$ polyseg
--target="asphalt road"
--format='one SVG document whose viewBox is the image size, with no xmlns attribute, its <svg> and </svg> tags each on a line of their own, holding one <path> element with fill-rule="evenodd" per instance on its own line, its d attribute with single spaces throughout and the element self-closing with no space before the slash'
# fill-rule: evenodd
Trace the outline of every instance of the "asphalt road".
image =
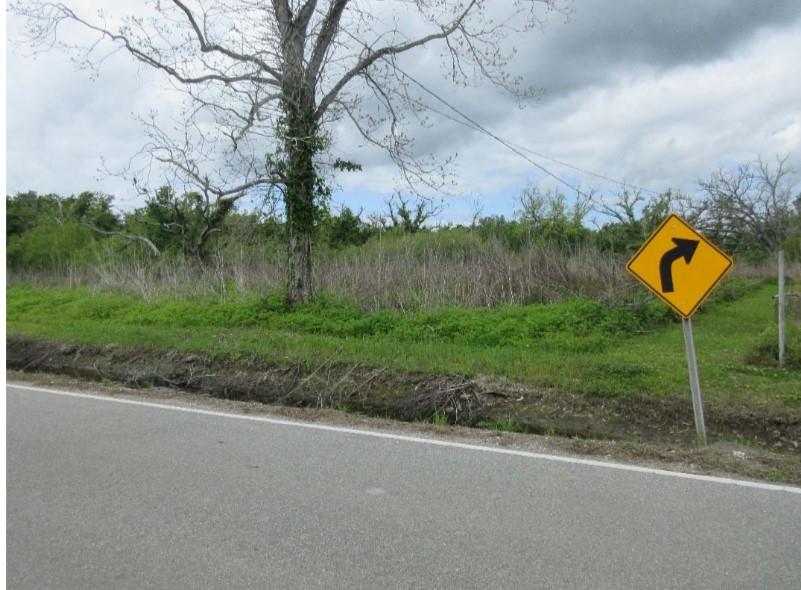
<svg viewBox="0 0 801 590">
<path fill-rule="evenodd" d="M 7 580 L 11 589 L 172 588 L 565 588 L 569 589 L 674 588 L 801 588 L 801 494 L 543 459 L 360 434 L 52 394 L 7 387 Z"/>
</svg>

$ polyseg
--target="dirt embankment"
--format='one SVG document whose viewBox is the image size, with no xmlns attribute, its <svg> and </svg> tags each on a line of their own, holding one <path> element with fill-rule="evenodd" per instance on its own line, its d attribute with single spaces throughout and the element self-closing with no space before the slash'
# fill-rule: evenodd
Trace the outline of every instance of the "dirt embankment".
<svg viewBox="0 0 801 590">
<path fill-rule="evenodd" d="M 203 393 L 219 398 L 303 407 L 333 408 L 406 421 L 431 420 L 435 415 L 451 423 L 469 426 L 490 426 L 494 424 L 524 432 L 557 434 L 574 437 L 679 444 L 691 443 L 695 437 L 690 400 L 648 397 L 596 398 L 527 387 L 486 379 L 469 379 L 461 376 L 401 374 L 373 368 L 325 361 L 312 368 L 297 364 L 284 368 L 254 358 L 235 360 L 173 350 L 130 349 L 113 346 L 95 347 L 64 344 L 13 337 L 7 340 L 7 368 L 24 371 L 56 373 L 86 379 L 111 381 L 133 387 L 165 386 Z M 733 440 L 785 452 L 801 454 L 801 410 L 756 409 L 731 405 L 721 406 L 706 402 L 707 427 L 713 440 Z"/>
</svg>

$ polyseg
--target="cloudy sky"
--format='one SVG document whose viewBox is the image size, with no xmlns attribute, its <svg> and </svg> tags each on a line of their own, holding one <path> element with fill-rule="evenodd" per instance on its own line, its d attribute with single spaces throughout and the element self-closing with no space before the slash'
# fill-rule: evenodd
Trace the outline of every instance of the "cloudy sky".
<svg viewBox="0 0 801 590">
<path fill-rule="evenodd" d="M 546 159 L 542 155 L 604 176 L 658 191 L 669 187 L 694 192 L 697 181 L 719 167 L 731 167 L 759 156 L 789 155 L 791 164 L 801 171 L 801 5 L 797 0 L 677 0 L 669 3 L 650 0 L 574 0 L 571 18 L 551 14 L 544 28 L 514 39 L 518 52 L 511 69 L 544 93 L 521 110 L 493 86 L 457 90 L 423 59 L 408 61 L 410 73 L 506 141 L 527 149 L 532 159 L 568 181 L 609 195 L 619 188 L 613 183 Z M 117 170 L 142 146 L 144 134 L 133 115 L 174 108 L 176 99 L 157 76 L 143 70 L 122 54 L 110 58 L 94 81 L 59 52 L 30 57 L 24 47 L 15 45 L 21 26 L 14 16 L 9 16 L 7 91 L 7 192 L 29 190 L 66 194 L 94 189 L 115 194 L 119 208 L 128 209 L 141 203 L 128 183 L 100 172 L 102 157 L 110 170 Z M 519 191 L 531 182 L 549 188 L 556 182 L 533 165 L 486 136 L 435 115 L 433 127 L 417 130 L 416 145 L 422 154 L 433 153 L 443 158 L 458 152 L 454 169 L 458 183 L 444 198 L 443 222 L 469 220 L 475 202 L 479 202 L 484 214 L 514 212 Z M 397 171 L 382 153 L 362 147 L 355 133 L 344 126 L 334 128 L 337 150 L 364 165 L 363 171 L 338 177 L 334 202 L 375 211 L 400 185 Z M 69 3 L 90 8 L 97 4 L 83 0 Z"/>
</svg>

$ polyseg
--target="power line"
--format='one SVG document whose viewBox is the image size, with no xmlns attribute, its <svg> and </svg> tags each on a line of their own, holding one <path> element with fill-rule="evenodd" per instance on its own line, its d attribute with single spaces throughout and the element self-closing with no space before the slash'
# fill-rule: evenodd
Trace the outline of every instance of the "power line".
<svg viewBox="0 0 801 590">
<path fill-rule="evenodd" d="M 467 121 L 475 129 L 492 138 L 520 157 L 524 159 L 537 168 L 549 176 L 573 190 L 577 193 L 588 198 L 591 197 L 576 186 L 539 164 L 513 145 L 486 128 L 466 114 L 449 103 L 444 99 L 395 65 L 396 70 L 413 83 Z"/>
<path fill-rule="evenodd" d="M 635 184 L 622 181 L 572 165 L 563 161 L 549 156 L 522 145 L 509 142 L 509 144 L 522 151 L 531 153 L 539 157 L 556 163 L 575 170 L 581 173 L 611 182 L 625 188 L 631 188 L 642 192 L 646 192 L 659 195 L 659 191 L 655 191 Z M 455 123 L 479 132 L 483 132 L 482 129 L 467 121 L 456 118 L 443 111 L 424 103 L 420 100 L 412 99 L 417 104 L 438 115 Z"/>
<path fill-rule="evenodd" d="M 542 158 L 572 169 L 584 174 L 598 178 L 618 185 L 624 188 L 631 188 L 643 192 L 647 192 L 653 194 L 659 194 L 660 192 L 628 182 L 619 180 L 576 166 L 555 158 L 546 155 L 524 146 L 517 145 L 518 148 Z"/>
<path fill-rule="evenodd" d="M 575 170 L 581 173 L 611 182 L 625 188 L 632 188 L 644 192 L 659 194 L 657 191 L 622 181 L 576 166 L 529 148 L 512 143 L 500 137 L 479 123 L 403 70 L 395 65 L 395 69 L 403 76 L 446 107 L 460 116 L 462 120 L 457 119 L 443 112 L 428 105 L 423 105 L 430 110 L 456 123 L 480 132 L 490 137 L 549 176 L 587 198 L 593 198 L 574 185 L 530 158 L 524 152 L 533 154 L 541 158 Z"/>
</svg>

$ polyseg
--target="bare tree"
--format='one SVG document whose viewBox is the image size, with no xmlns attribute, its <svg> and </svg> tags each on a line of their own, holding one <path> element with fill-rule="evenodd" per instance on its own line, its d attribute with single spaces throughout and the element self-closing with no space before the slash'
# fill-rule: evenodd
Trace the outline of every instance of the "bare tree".
<svg viewBox="0 0 801 590">
<path fill-rule="evenodd" d="M 377 3 L 360 0 L 225 0 L 204 3 L 200 0 L 151 0 L 145 12 L 116 21 L 103 11 L 91 20 L 64 4 L 35 0 L 11 4 L 11 11 L 24 17 L 33 47 L 40 50 L 56 47 L 70 51 L 81 65 L 95 69 L 103 60 L 109 43 L 162 73 L 188 96 L 177 139 L 152 119 L 145 120 L 149 141 L 143 150 L 148 162 L 169 165 L 176 177 L 208 198 L 234 200 L 259 187 L 275 185 L 282 190 L 288 236 L 288 296 L 291 301 L 305 301 L 312 295 L 311 249 L 317 199 L 325 195 L 324 175 L 331 168 L 353 168 L 350 163 L 325 157 L 332 148 L 331 123 L 341 119 L 351 122 L 366 143 L 384 148 L 410 185 L 436 183 L 442 170 L 441 163 L 414 155 L 413 140 L 406 134 L 407 119 L 424 121 L 425 101 L 415 94 L 415 80 L 400 66 L 403 55 L 428 45 L 439 48 L 446 75 L 457 85 L 468 85 L 484 78 L 519 98 L 532 94 L 505 68 L 514 52 L 507 41 L 512 33 L 526 32 L 542 24 L 545 12 L 564 9 L 563 0 L 517 0 L 501 3 L 484 0 L 396 0 Z M 70 43 L 59 31 L 68 23 L 76 23 L 95 36 L 90 45 Z"/>
<path fill-rule="evenodd" d="M 386 203 L 388 211 L 388 219 L 384 218 L 382 221 L 385 227 L 397 228 L 406 233 L 415 233 L 425 227 L 425 223 L 436 216 L 441 212 L 441 208 L 429 198 L 419 198 L 414 204 L 410 206 L 410 199 L 405 198 L 398 194 L 396 194 Z"/>
<path fill-rule="evenodd" d="M 480 200 L 477 198 L 472 201 L 471 206 L 471 219 L 470 226 L 471 230 L 476 228 L 479 224 L 484 210 L 483 206 Z"/>
<path fill-rule="evenodd" d="M 793 184 L 791 171 L 787 165 L 788 157 L 777 157 L 774 166 L 758 157 L 754 162 L 742 165 L 733 170 L 720 169 L 699 184 L 705 198 L 698 206 L 698 224 L 708 235 L 732 251 L 750 251 L 775 252 L 792 233 L 801 231 L 798 225 L 798 218 L 794 211 L 794 199 L 801 198 Z"/>
<path fill-rule="evenodd" d="M 641 224 L 644 231 L 649 233 L 659 225 L 670 212 L 675 213 L 694 223 L 698 216 L 698 212 L 688 195 L 683 192 L 670 189 L 663 192 L 646 196 L 640 191 L 631 191 L 625 188 L 609 202 L 600 201 L 599 211 L 619 224 L 631 226 Z"/>
<path fill-rule="evenodd" d="M 552 189 L 542 192 L 537 185 L 529 184 L 522 191 L 518 198 L 521 208 L 519 212 L 521 220 L 527 223 L 536 225 L 546 220 L 559 220 L 572 223 L 578 226 L 582 225 L 586 217 L 592 209 L 595 198 L 595 192 L 592 188 L 586 192 L 580 189 L 576 190 L 576 194 L 572 205 L 569 204 L 566 196 L 557 190 Z"/>
</svg>

